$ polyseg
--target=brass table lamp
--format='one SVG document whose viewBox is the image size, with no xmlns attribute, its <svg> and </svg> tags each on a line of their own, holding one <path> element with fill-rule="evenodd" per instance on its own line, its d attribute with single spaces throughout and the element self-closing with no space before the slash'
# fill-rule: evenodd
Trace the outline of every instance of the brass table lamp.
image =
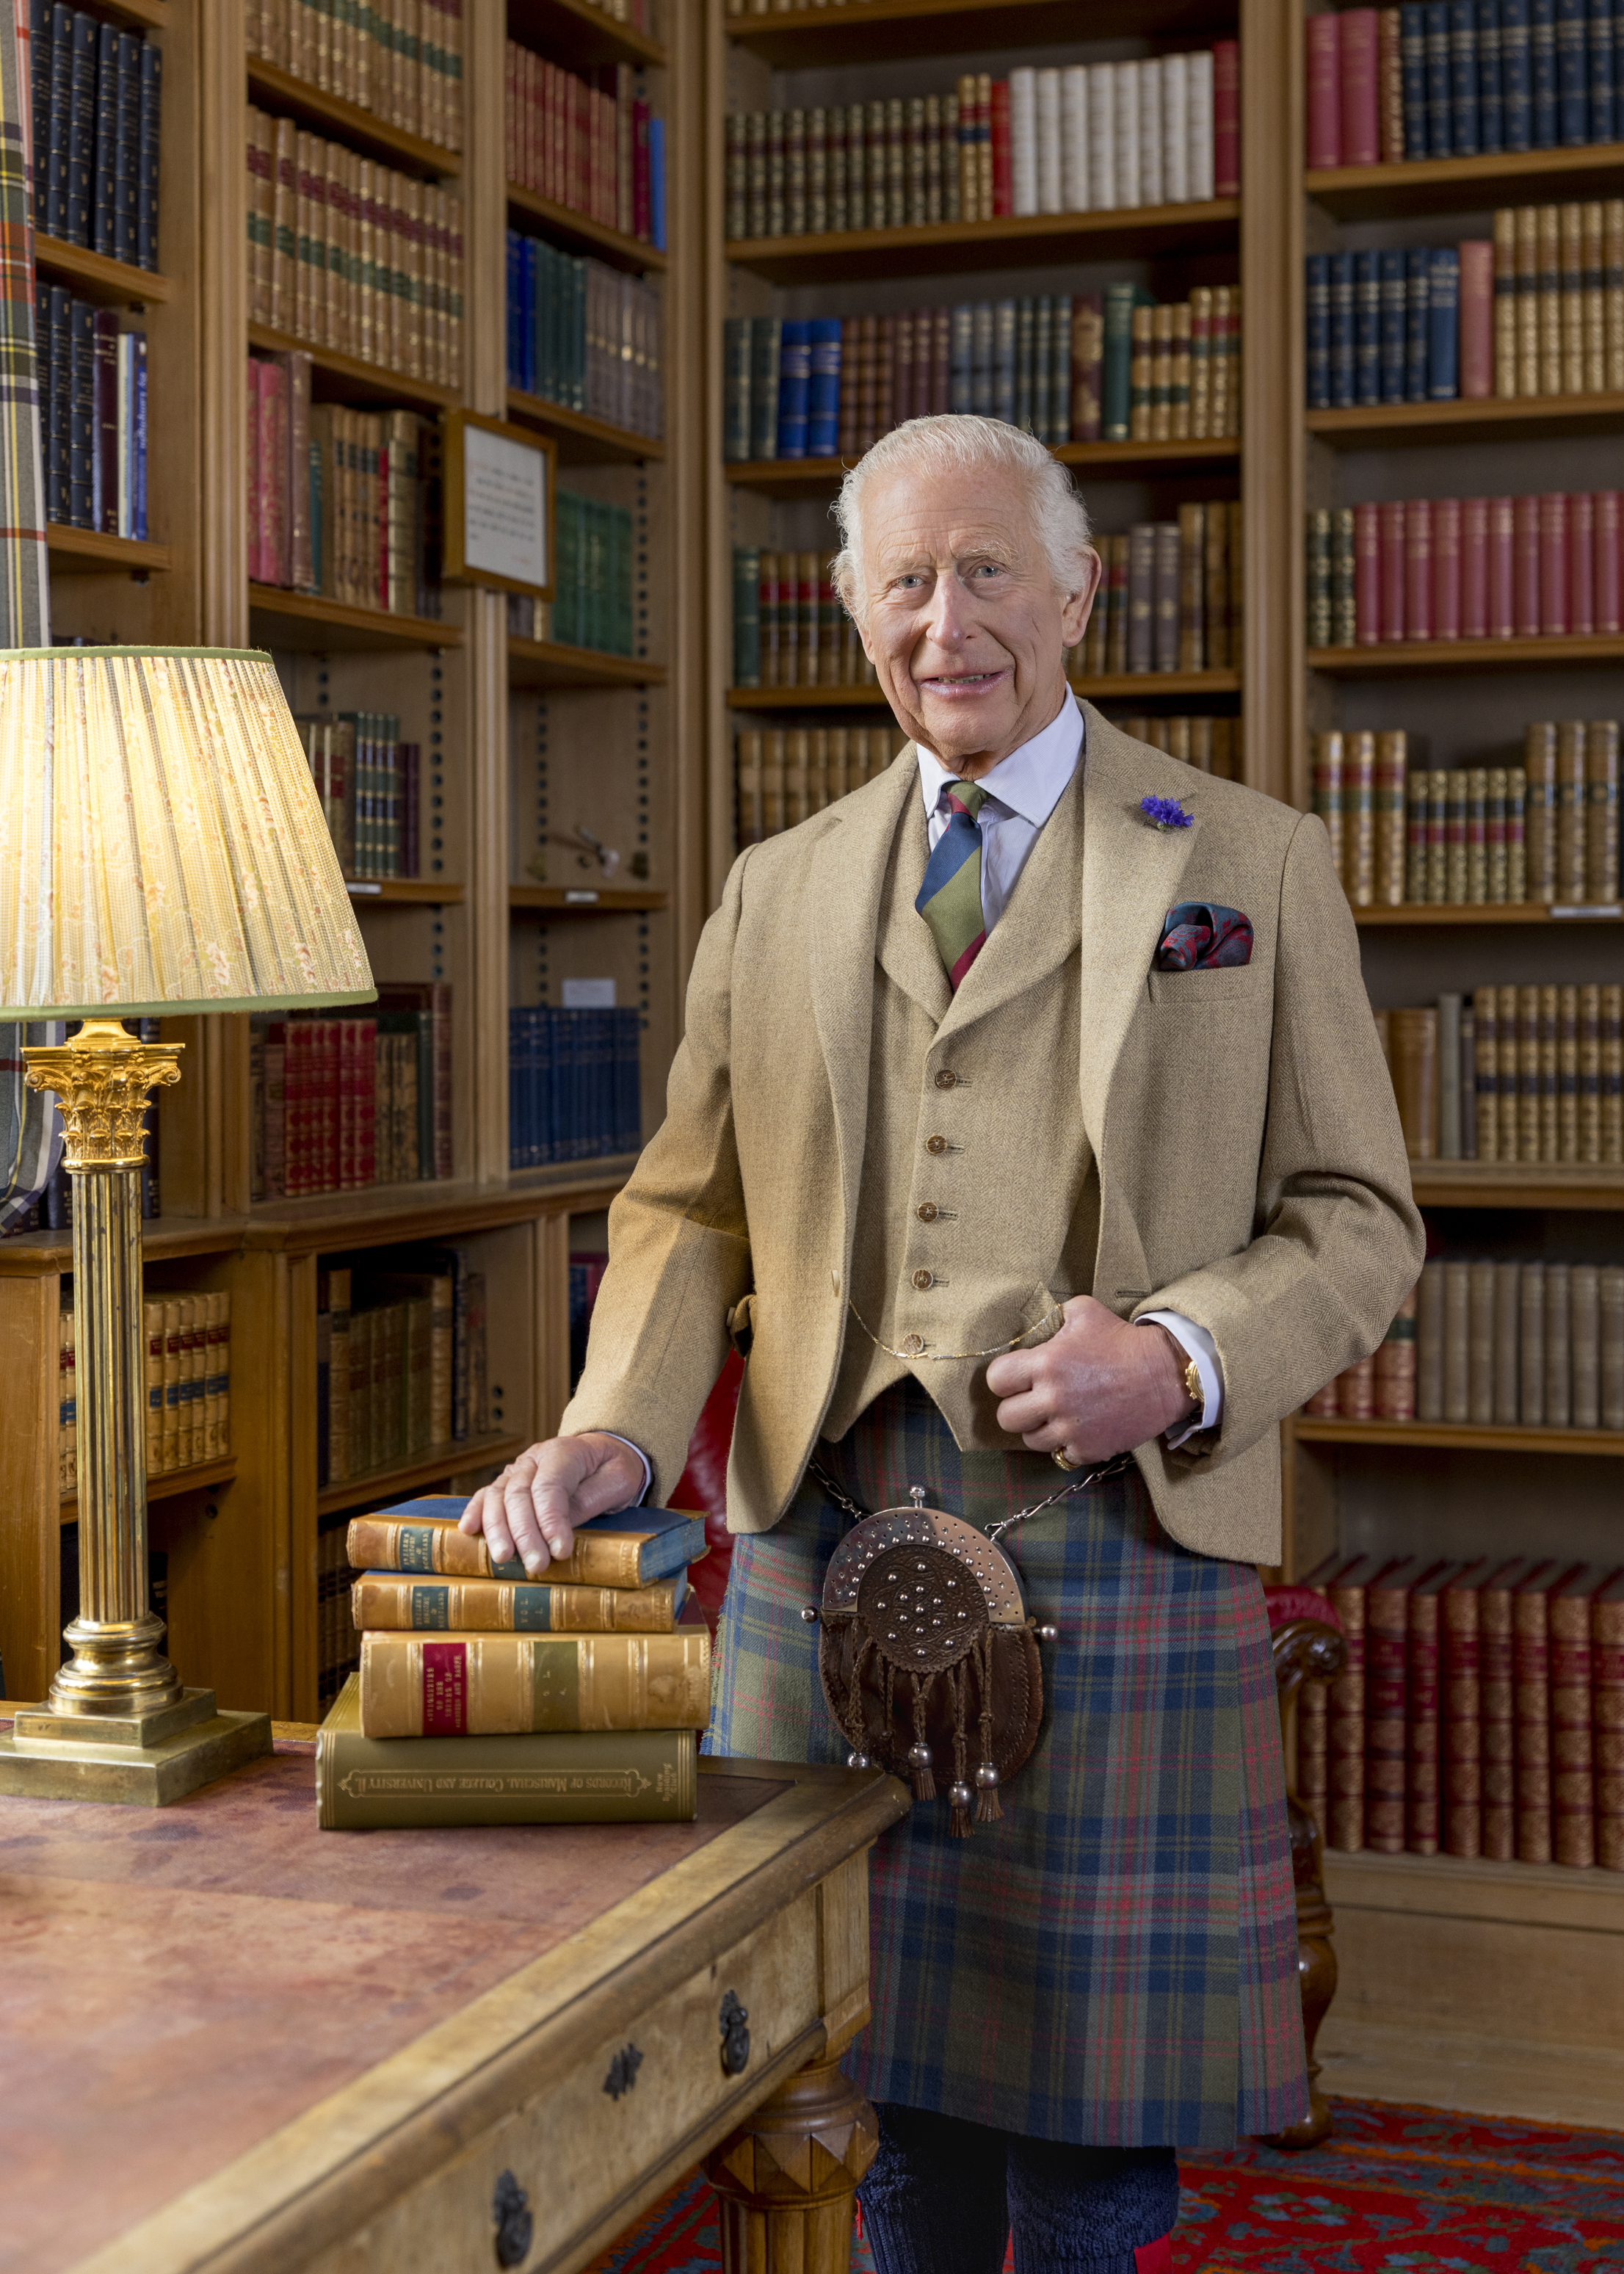
<svg viewBox="0 0 1624 2274">
<path fill-rule="evenodd" d="M 0 1791 L 156 1804 L 175 1799 L 271 1746 L 267 1714 L 219 1712 L 213 1690 L 186 1689 L 160 1648 L 164 1630 L 148 1602 L 139 1185 L 144 1112 L 151 1089 L 179 1081 L 178 1045 L 137 1042 L 124 1018 L 371 1001 L 372 977 L 296 728 L 268 654 L 236 650 L 0 649 L 0 1018 L 83 1020 L 66 1044 L 26 1050 L 28 1084 L 56 1092 L 64 1115 L 65 1167 L 74 1180 L 73 1261 L 79 1362 L 80 1613 L 64 1632 L 72 1652 L 43 1704 L 18 1712 L 11 1738 L 0 1736 Z"/>
</svg>

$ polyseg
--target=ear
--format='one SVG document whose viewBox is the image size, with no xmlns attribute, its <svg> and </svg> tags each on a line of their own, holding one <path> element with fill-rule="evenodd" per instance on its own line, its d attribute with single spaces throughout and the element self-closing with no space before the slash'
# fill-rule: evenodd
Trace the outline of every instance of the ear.
<svg viewBox="0 0 1624 2274">
<path fill-rule="evenodd" d="M 1084 579 L 1079 590 L 1064 596 L 1062 622 L 1063 646 L 1071 649 L 1081 643 L 1102 576 L 1102 564 L 1096 551 L 1090 546 L 1086 553 Z"/>
</svg>

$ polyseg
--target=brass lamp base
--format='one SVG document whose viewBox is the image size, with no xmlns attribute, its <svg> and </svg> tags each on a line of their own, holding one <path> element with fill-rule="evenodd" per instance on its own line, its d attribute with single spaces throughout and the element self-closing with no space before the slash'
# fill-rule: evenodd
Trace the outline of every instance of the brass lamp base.
<svg viewBox="0 0 1624 2274">
<path fill-rule="evenodd" d="M 0 1794 L 154 1806 L 166 1805 L 272 1750 L 271 1718 L 264 1713 L 221 1712 L 213 1690 L 188 1690 L 170 1707 L 142 1716 L 59 1714 L 47 1706 L 18 1710 L 11 1736 L 0 1736 Z"/>
</svg>

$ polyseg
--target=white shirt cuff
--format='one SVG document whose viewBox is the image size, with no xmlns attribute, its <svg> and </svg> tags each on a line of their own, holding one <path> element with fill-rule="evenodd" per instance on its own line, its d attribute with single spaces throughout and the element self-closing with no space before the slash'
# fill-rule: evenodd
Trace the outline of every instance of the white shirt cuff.
<svg viewBox="0 0 1624 2274">
<path fill-rule="evenodd" d="M 1207 1330 L 1175 1311 L 1154 1311 L 1139 1314 L 1134 1323 L 1155 1322 L 1165 1328 L 1196 1366 L 1204 1400 L 1199 1415 L 1165 1439 L 1169 1449 L 1176 1449 L 1192 1434 L 1217 1427 L 1222 1413 L 1223 1385 L 1215 1344 Z"/>
<path fill-rule="evenodd" d="M 643 1504 L 651 1487 L 652 1476 L 651 1465 L 647 1456 L 635 1443 L 616 1433 L 605 1431 L 599 1434 L 608 1434 L 626 1446 L 636 1455 L 643 1466 L 643 1484 L 635 1500 L 628 1505 L 639 1506 Z"/>
</svg>

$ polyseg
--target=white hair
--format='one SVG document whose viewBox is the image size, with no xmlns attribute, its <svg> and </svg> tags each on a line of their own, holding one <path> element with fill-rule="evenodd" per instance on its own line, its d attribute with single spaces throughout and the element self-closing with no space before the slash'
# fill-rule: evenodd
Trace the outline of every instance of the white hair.
<svg viewBox="0 0 1624 2274">
<path fill-rule="evenodd" d="M 992 469 L 1010 471 L 1024 479 L 1035 525 L 1058 592 L 1078 591 L 1084 584 L 1092 530 L 1086 506 L 1065 467 L 1031 434 L 1004 421 L 973 414 L 945 414 L 910 419 L 884 435 L 846 473 L 833 509 L 843 544 L 832 564 L 832 578 L 845 607 L 859 622 L 866 619 L 867 603 L 860 572 L 862 546 L 862 498 L 868 483 L 876 478 L 912 471 L 967 475 Z"/>
</svg>

